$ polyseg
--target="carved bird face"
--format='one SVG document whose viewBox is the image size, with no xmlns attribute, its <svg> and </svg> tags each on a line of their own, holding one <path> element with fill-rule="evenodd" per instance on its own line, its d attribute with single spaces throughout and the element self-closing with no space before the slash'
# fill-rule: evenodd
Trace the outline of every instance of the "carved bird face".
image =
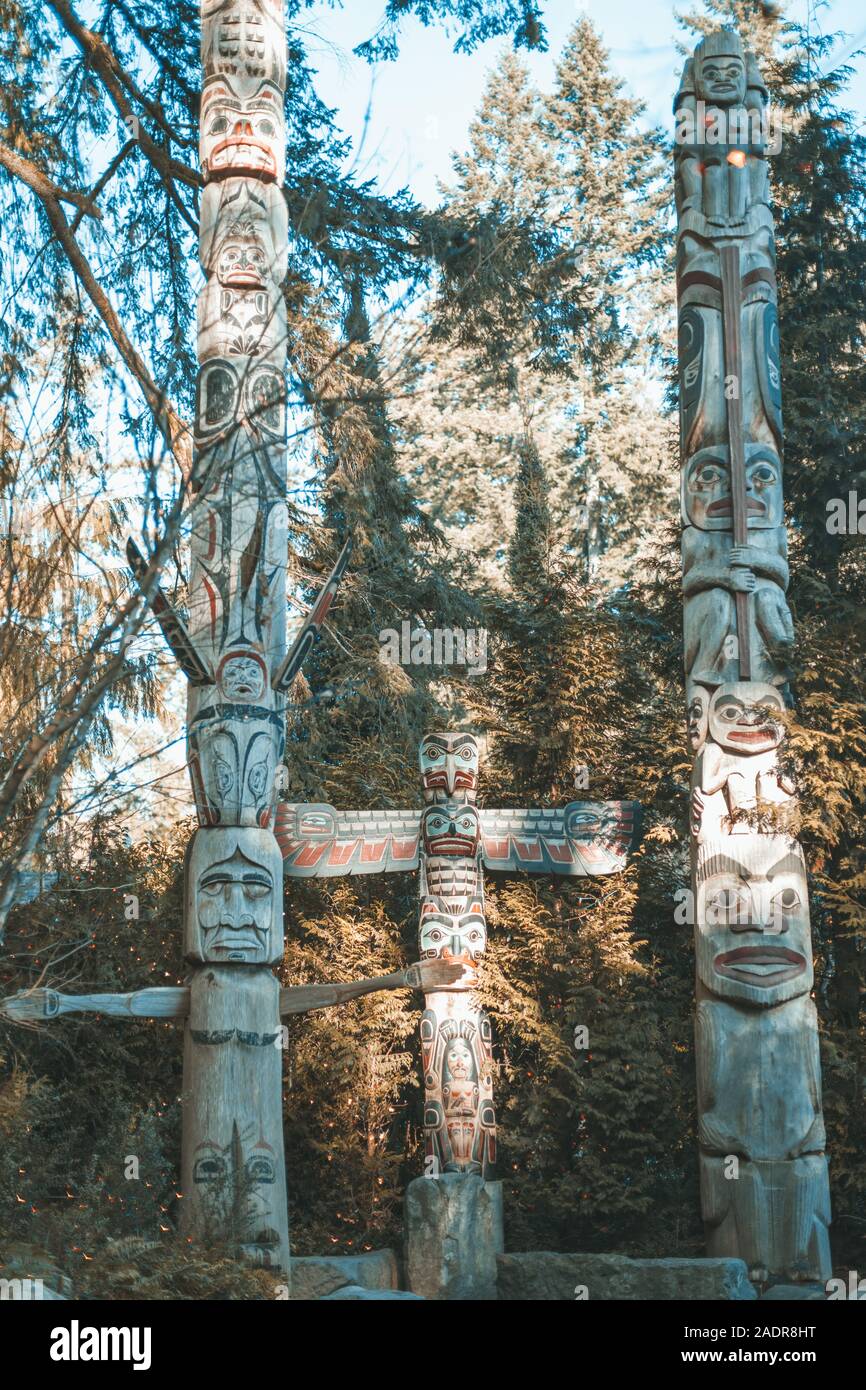
<svg viewBox="0 0 866 1390">
<path fill-rule="evenodd" d="M 419 748 L 419 762 L 426 803 L 433 804 L 454 800 L 474 802 L 477 790 L 479 759 L 477 740 L 470 734 L 435 733 L 425 736 Z"/>
</svg>

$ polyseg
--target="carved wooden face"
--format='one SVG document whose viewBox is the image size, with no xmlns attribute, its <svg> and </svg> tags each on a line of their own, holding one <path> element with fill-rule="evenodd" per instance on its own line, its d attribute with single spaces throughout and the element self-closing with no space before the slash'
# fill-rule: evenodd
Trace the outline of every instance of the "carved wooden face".
<svg viewBox="0 0 866 1390">
<path fill-rule="evenodd" d="M 464 966 L 465 973 L 452 988 L 463 989 L 474 983 L 475 972 L 487 946 L 487 931 L 485 918 L 480 903 L 473 903 L 469 911 L 458 916 L 453 916 L 441 910 L 439 904 L 434 901 L 422 904 L 419 931 L 420 959 L 440 959 Z"/>
<path fill-rule="evenodd" d="M 282 892 L 282 860 L 278 846 L 269 832 L 243 828 L 198 830 L 189 847 L 186 870 L 187 903 L 185 920 L 186 954 L 190 960 L 213 963 L 232 962 L 263 965 L 283 958 Z"/>
<path fill-rule="evenodd" d="M 469 805 L 445 805 L 427 808 L 422 817 L 422 831 L 425 851 L 432 856 L 476 857 L 480 841 L 480 820 L 476 809 Z"/>
<path fill-rule="evenodd" d="M 479 756 L 477 741 L 472 735 L 461 733 L 439 733 L 426 735 L 419 748 L 419 763 L 426 802 L 439 804 L 450 800 L 474 802 L 477 791 Z"/>
<path fill-rule="evenodd" d="M 271 822 L 275 804 L 275 772 L 284 748 L 283 719 L 276 711 L 250 704 L 245 706 L 215 705 L 200 709 L 191 722 L 188 735 L 189 759 L 201 825 L 209 826 L 233 825 L 267 827 Z"/>
<path fill-rule="evenodd" d="M 456 1037 L 448 1044 L 444 1056 L 444 1079 L 446 1083 L 450 1081 L 473 1081 L 475 1077 L 475 1060 L 471 1049 L 467 1042 L 461 1037 Z"/>
<path fill-rule="evenodd" d="M 697 94 L 700 99 L 719 107 L 724 107 L 743 104 L 746 93 L 746 68 L 743 60 L 739 55 L 733 54 L 701 57 L 696 64 L 696 78 Z"/>
<path fill-rule="evenodd" d="M 721 686 L 714 694 L 709 708 L 709 731 L 715 743 L 731 752 L 750 755 L 772 751 L 781 744 L 784 734 L 782 719 L 785 703 L 776 687 L 759 683 L 738 682 Z"/>
<path fill-rule="evenodd" d="M 201 200 L 199 255 L 202 265 L 210 277 L 218 272 L 226 241 L 238 235 L 254 237 L 264 250 L 267 277 L 275 284 L 280 284 L 285 276 L 287 248 L 287 207 L 281 191 L 275 185 L 243 177 L 229 178 L 205 186 Z"/>
<path fill-rule="evenodd" d="M 729 451 L 727 446 L 713 446 L 701 450 L 689 459 L 683 472 L 682 489 L 682 509 L 684 522 L 704 530 L 732 531 L 733 521 Z M 766 529 L 781 526 L 783 518 L 782 472 L 778 455 L 766 445 L 746 444 L 745 468 L 747 522 L 749 529 Z"/>
<path fill-rule="evenodd" d="M 699 847 L 697 867 L 696 936 L 698 974 L 703 984 L 715 995 L 767 1007 L 809 992 L 813 984 L 812 950 L 805 864 L 799 844 L 783 835 L 741 834 L 705 842 Z"/>
<path fill-rule="evenodd" d="M 192 1180 L 195 1185 L 209 1191 L 209 1203 L 212 1213 L 221 1208 L 228 1213 L 242 1205 L 248 1245 L 259 1244 L 265 1247 L 279 1244 L 279 1235 L 270 1225 L 273 1196 L 270 1190 L 277 1181 L 277 1157 L 275 1148 L 260 1135 L 254 1141 L 255 1127 L 246 1125 L 242 1134 L 235 1122 L 228 1142 L 223 1145 L 209 1137 L 197 1145 L 193 1157 Z M 263 1263 L 269 1263 L 264 1248 L 261 1253 Z"/>
<path fill-rule="evenodd" d="M 697 684 L 690 684 L 687 691 L 688 695 L 687 713 L 688 733 L 688 738 L 690 746 L 694 752 L 698 751 L 706 741 L 709 724 L 709 704 L 710 696 L 707 688 Z"/>
<path fill-rule="evenodd" d="M 231 702 L 252 703 L 260 699 L 266 687 L 267 673 L 264 661 L 259 655 L 242 650 L 237 652 L 230 652 L 221 660 L 216 677 L 218 689 L 223 698 Z"/>
<path fill-rule="evenodd" d="M 282 183 L 285 172 L 285 135 L 282 92 L 270 82 L 261 82 L 253 94 L 243 95 L 235 91 L 227 80 L 216 78 L 206 82 L 202 93 L 200 125 L 200 159 L 204 179 L 210 181 L 234 175 L 260 178 Z"/>
<path fill-rule="evenodd" d="M 229 227 L 219 246 L 216 269 L 221 286 L 243 293 L 265 288 L 269 267 L 269 259 L 267 250 L 252 222 L 246 221 Z"/>
</svg>

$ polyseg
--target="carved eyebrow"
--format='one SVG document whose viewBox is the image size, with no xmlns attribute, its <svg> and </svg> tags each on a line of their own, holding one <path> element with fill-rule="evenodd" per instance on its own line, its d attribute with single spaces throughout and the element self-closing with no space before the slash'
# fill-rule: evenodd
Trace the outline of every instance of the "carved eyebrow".
<svg viewBox="0 0 866 1390">
<path fill-rule="evenodd" d="M 243 873 L 240 879 L 229 871 L 217 868 L 202 877 L 201 882 L 202 886 L 209 886 L 221 883 L 230 883 L 240 881 L 244 883 L 256 883 L 269 887 L 273 886 L 271 877 L 262 871 L 256 872 Z"/>
<path fill-rule="evenodd" d="M 797 856 L 792 854 L 788 854 L 767 870 L 767 878 L 771 880 L 783 874 L 796 874 L 802 878 L 804 875 L 804 866 Z"/>
</svg>

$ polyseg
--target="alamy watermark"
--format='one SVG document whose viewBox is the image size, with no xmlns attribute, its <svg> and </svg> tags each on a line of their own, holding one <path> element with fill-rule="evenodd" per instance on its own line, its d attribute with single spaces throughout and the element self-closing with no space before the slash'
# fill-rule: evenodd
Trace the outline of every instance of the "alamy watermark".
<svg viewBox="0 0 866 1390">
<path fill-rule="evenodd" d="M 675 125 L 675 144 L 682 146 L 738 146 L 758 149 L 770 156 L 779 154 L 782 147 L 782 119 L 780 114 L 768 106 L 748 108 L 736 105 L 728 108 L 722 108 L 699 99 L 693 108 L 684 105 L 677 110 Z M 745 160 L 746 149 L 742 148 L 741 152 Z"/>
<path fill-rule="evenodd" d="M 403 620 L 399 633 L 394 627 L 379 631 L 380 659 L 387 664 L 403 666 L 465 666 L 469 675 L 485 674 L 487 667 L 488 631 L 484 628 L 469 628 L 449 627 L 428 629 Z"/>
</svg>

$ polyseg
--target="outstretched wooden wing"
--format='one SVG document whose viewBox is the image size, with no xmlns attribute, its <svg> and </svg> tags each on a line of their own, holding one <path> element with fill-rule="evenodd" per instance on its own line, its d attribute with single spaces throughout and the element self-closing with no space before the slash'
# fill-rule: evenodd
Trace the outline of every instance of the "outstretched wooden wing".
<svg viewBox="0 0 866 1390">
<path fill-rule="evenodd" d="M 290 648 L 283 663 L 273 677 L 273 688 L 283 693 L 288 692 L 294 679 L 319 636 L 321 628 L 331 607 L 340 582 L 348 564 L 352 548 L 352 538 L 348 537 L 330 574 L 318 595 L 315 603 L 307 615 Z"/>
<path fill-rule="evenodd" d="M 166 641 L 184 673 L 193 686 L 211 685 L 215 682 L 213 676 L 199 655 L 184 623 L 174 609 L 160 586 L 156 584 L 150 590 L 148 605 L 156 618 Z M 127 558 L 134 576 L 140 588 L 144 588 L 151 564 L 141 552 L 133 539 L 129 537 L 126 548 Z"/>
<path fill-rule="evenodd" d="M 343 811 L 326 804 L 279 803 L 276 814 L 275 835 L 284 858 L 284 873 L 291 877 L 329 877 L 415 870 L 419 863 L 421 810 Z"/>
<path fill-rule="evenodd" d="M 485 869 L 579 876 L 605 875 L 620 872 L 639 836 L 641 809 L 639 803 L 632 801 L 574 802 L 557 809 L 480 810 L 482 851 Z"/>
</svg>

